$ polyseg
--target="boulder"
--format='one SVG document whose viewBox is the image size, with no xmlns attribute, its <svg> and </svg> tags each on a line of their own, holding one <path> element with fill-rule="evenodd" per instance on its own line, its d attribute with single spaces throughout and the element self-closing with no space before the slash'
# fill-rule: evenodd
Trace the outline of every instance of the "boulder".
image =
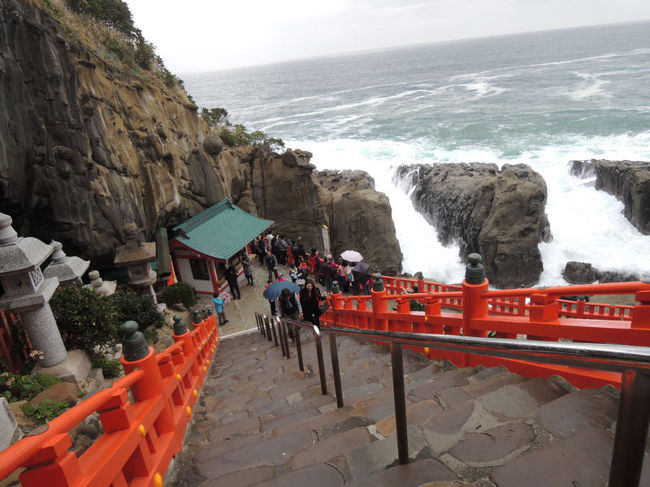
<svg viewBox="0 0 650 487">
<path fill-rule="evenodd" d="M 213 135 L 209 135 L 211 136 L 206 137 L 203 144 L 205 150 L 208 154 L 213 155 L 218 155 L 224 148 L 224 144 L 219 136 Z"/>
<path fill-rule="evenodd" d="M 595 268 L 589 263 L 571 261 L 566 264 L 562 274 L 565 280 L 572 284 L 585 284 L 592 283 L 597 281 L 601 283 L 639 281 L 639 275 L 632 273 L 632 274 L 616 271 L 601 271 Z"/>
<path fill-rule="evenodd" d="M 597 270 L 593 268 L 591 264 L 582 262 L 570 261 L 566 265 L 562 273 L 563 276 L 566 281 L 572 284 L 586 284 L 595 282 L 598 278 L 598 274 Z"/>
<path fill-rule="evenodd" d="M 525 164 L 504 165 L 501 170 L 494 164 L 468 163 L 444 164 L 401 166 L 396 171 L 396 179 L 405 181 L 414 189 L 410 195 L 414 205 L 437 230 L 441 241 L 446 244 L 458 241 L 461 255 L 464 260 L 469 253 L 476 252 L 482 254 L 488 279 L 496 287 L 513 287 L 533 285 L 538 282 L 543 266 L 538 246 L 539 242 L 552 240 L 550 228 L 545 209 L 547 193 L 546 184 L 542 177 Z"/>
<path fill-rule="evenodd" d="M 4 397 L 0 397 L 0 451 L 5 449 L 17 441 L 23 436 L 19 428 L 15 417 L 6 398 Z"/>
<path fill-rule="evenodd" d="M 332 255 L 337 256 L 342 252 L 349 249 L 358 250 L 364 257 L 364 261 L 379 269 L 383 274 L 396 275 L 401 271 L 402 253 L 396 236 L 390 203 L 386 195 L 375 190 L 373 180 L 365 171 L 319 171 L 316 176 L 326 192 L 325 199 L 330 217 L 329 222 Z"/>
<path fill-rule="evenodd" d="M 30 405 L 37 406 L 46 400 L 50 401 L 53 403 L 59 401 L 66 401 L 70 407 L 76 405 L 78 398 L 78 390 L 76 384 L 69 382 L 61 382 L 48 387 L 36 396 L 30 401 Z"/>
<path fill-rule="evenodd" d="M 589 161 L 570 161 L 570 171 L 572 175 L 582 178 L 595 177 L 595 189 L 606 191 L 624 203 L 624 215 L 637 229 L 646 235 L 650 235 L 650 163 L 638 161 L 620 161 L 598 160 L 593 159 Z"/>
</svg>

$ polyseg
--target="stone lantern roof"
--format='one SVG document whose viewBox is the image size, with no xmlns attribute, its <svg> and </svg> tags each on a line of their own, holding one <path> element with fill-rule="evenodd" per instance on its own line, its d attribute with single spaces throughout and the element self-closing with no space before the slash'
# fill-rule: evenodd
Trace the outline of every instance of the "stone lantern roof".
<svg viewBox="0 0 650 487">
<path fill-rule="evenodd" d="M 7 276 L 18 273 L 22 273 L 29 269 L 33 269 L 40 266 L 52 253 L 54 250 L 52 246 L 46 244 L 35 238 L 29 237 L 18 237 L 12 226 L 12 218 L 6 214 L 0 213 L 0 275 Z"/>
<path fill-rule="evenodd" d="M 156 259 L 156 242 L 144 242 L 144 236 L 134 223 L 130 223 L 124 226 L 124 230 L 126 234 L 126 244 L 116 249 L 116 253 L 113 264 L 117 267 L 126 267 L 151 262 Z"/>
<path fill-rule="evenodd" d="M 50 244 L 54 250 L 51 263 L 43 272 L 44 278 L 57 277 L 60 283 L 66 283 L 80 279 L 89 267 L 91 261 L 86 261 L 76 256 L 68 257 L 62 249 L 62 244 L 53 240 Z"/>
</svg>

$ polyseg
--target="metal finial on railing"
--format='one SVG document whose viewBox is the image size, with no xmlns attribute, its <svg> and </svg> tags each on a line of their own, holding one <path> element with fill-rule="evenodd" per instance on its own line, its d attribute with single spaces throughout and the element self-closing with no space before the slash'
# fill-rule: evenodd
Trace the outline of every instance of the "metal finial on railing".
<svg viewBox="0 0 650 487">
<path fill-rule="evenodd" d="M 121 326 L 121 330 L 123 334 L 122 346 L 124 359 L 129 362 L 140 360 L 147 356 L 149 352 L 149 347 L 142 332 L 138 331 L 138 324 L 134 321 L 126 321 Z"/>
<path fill-rule="evenodd" d="M 194 310 L 193 313 L 193 322 L 194 324 L 198 324 L 202 322 L 203 320 L 201 316 L 201 314 L 199 310 Z"/>
<path fill-rule="evenodd" d="M 373 291 L 377 292 L 381 292 L 385 290 L 384 283 L 382 276 L 379 272 L 378 272 L 374 274 L 373 279 Z"/>
<path fill-rule="evenodd" d="M 331 294 L 340 294 L 341 292 L 341 290 L 338 281 L 336 281 L 336 280 L 332 282 L 331 290 Z"/>
<path fill-rule="evenodd" d="M 173 318 L 174 323 L 173 324 L 173 331 L 174 335 L 179 336 L 184 335 L 188 331 L 186 326 L 182 319 L 182 317 L 180 314 L 176 314 Z"/>
<path fill-rule="evenodd" d="M 482 263 L 483 260 L 481 255 L 477 253 L 472 253 L 468 255 L 468 259 L 469 263 L 467 264 L 466 269 L 465 279 L 466 283 L 474 285 L 481 284 L 485 281 L 485 269 Z"/>
</svg>

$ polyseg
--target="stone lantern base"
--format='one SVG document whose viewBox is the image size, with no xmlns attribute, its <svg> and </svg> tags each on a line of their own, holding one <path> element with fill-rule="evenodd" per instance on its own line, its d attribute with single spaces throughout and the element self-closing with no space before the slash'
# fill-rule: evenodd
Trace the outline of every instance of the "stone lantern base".
<svg viewBox="0 0 650 487">
<path fill-rule="evenodd" d="M 87 378 L 91 368 L 91 363 L 87 353 L 83 350 L 72 350 L 67 353 L 66 358 L 61 362 L 53 366 L 48 367 L 44 367 L 37 364 L 32 371 L 32 375 L 39 374 L 54 377 L 66 382 L 77 382 Z"/>
</svg>

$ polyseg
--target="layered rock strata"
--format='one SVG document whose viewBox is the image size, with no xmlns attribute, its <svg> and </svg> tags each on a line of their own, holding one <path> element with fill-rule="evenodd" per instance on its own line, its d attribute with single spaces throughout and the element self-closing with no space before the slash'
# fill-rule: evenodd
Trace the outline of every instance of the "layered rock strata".
<svg viewBox="0 0 650 487">
<path fill-rule="evenodd" d="M 348 249 L 358 250 L 363 256 L 366 262 L 376 265 L 381 272 L 388 275 L 397 275 L 401 270 L 402 255 L 399 243 L 396 238 L 390 203 L 386 195 L 375 190 L 374 180 L 364 171 L 321 171 L 317 173 L 317 178 L 325 190 L 326 207 L 329 213 L 330 229 L 332 237 L 331 246 L 333 254 L 337 255 Z"/>
<path fill-rule="evenodd" d="M 624 203 L 624 215 L 637 229 L 646 235 L 650 235 L 650 162 L 634 161 L 623 161 L 592 160 L 588 161 L 570 161 L 570 171 L 572 175 L 582 178 L 595 177 L 595 189 L 606 191 Z"/>
<path fill-rule="evenodd" d="M 465 258 L 470 253 L 478 251 L 483 257 L 488 278 L 492 284 L 498 287 L 509 287 L 536 284 L 543 269 L 538 243 L 551 240 L 550 226 L 545 211 L 547 191 L 544 179 L 525 164 L 504 165 L 501 170 L 494 164 L 468 163 L 401 166 L 397 169 L 395 177 L 412 187 L 411 198 L 415 207 L 437 229 L 440 240 L 446 245 L 456 240 L 460 245 L 461 257 Z"/>
<path fill-rule="evenodd" d="M 227 147 L 197 114 L 198 108 L 179 86 L 170 87 L 150 74 L 119 66 L 96 55 L 94 51 L 70 39 L 64 28 L 34 0 L 5 0 L 0 9 L 0 210 L 11 215 L 20 234 L 62 242 L 68 253 L 93 260 L 93 265 L 101 268 L 111 265 L 115 249 L 126 241 L 121 228 L 131 221 L 144 230 L 146 238 L 151 240 L 157 227 L 177 225 L 228 195 L 244 210 L 277 221 L 276 230 L 291 236 L 301 236 L 306 245 L 321 248 L 321 225 L 330 225 L 332 218 L 343 223 L 351 218 L 341 205 L 330 204 L 336 197 L 325 190 L 319 182 L 309 161 L 311 154 L 297 150 L 279 154 L 249 146 Z M 364 198 L 376 210 L 359 212 L 358 223 L 336 226 L 347 233 L 341 237 L 332 231 L 331 239 L 358 247 L 368 240 L 346 241 L 355 228 L 370 227 L 378 220 L 390 221 L 390 207 L 377 205 L 371 190 L 355 196 L 362 207 Z M 396 269 L 399 260 L 381 260 L 375 263 L 383 269 Z M 394 240 L 394 227 L 379 230 Z"/>
</svg>

